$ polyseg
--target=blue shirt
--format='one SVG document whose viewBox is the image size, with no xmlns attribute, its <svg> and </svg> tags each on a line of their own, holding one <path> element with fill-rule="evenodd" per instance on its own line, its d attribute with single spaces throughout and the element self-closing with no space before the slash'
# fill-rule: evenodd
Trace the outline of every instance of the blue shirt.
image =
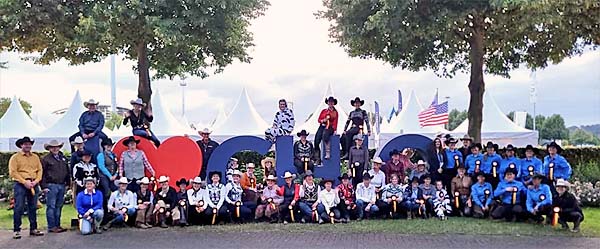
<svg viewBox="0 0 600 249">
<path fill-rule="evenodd" d="M 90 112 L 91 111 L 86 111 L 80 116 L 79 121 L 79 125 L 78 127 L 81 134 L 85 134 L 85 131 L 92 131 L 96 134 L 98 134 L 103 129 L 105 121 L 102 113 L 98 111 Z"/>
<path fill-rule="evenodd" d="M 94 189 L 92 193 L 88 193 L 87 189 L 82 190 L 77 196 L 76 203 L 76 207 L 78 214 L 83 215 L 90 209 L 94 211 L 103 209 L 103 195 L 101 191 Z"/>
<path fill-rule="evenodd" d="M 477 182 L 471 186 L 471 197 L 473 202 L 477 205 L 481 207 L 487 206 L 491 205 L 493 197 L 493 192 L 492 185 L 486 181 L 483 185 Z M 486 199 L 485 191 L 488 190 L 489 192 L 487 197 Z"/>
<path fill-rule="evenodd" d="M 531 213 L 533 213 L 534 209 L 543 206 L 548 205 L 552 205 L 552 194 L 551 194 L 549 186 L 545 184 L 539 184 L 541 185 L 537 188 L 532 187 L 532 188 L 527 190 L 527 197 L 526 204 L 527 210 Z"/>
<path fill-rule="evenodd" d="M 112 176 L 108 170 L 105 165 L 105 160 L 104 153 L 99 153 L 97 156 L 97 164 L 99 171 L 109 178 L 113 177 Z M 112 151 L 109 154 L 109 158 L 113 159 L 114 160 L 116 156 Z M 115 170 L 115 175 L 117 175 L 117 170 Z M 119 166 L 117 165 L 116 165 L 117 167 Z"/>
<path fill-rule="evenodd" d="M 455 149 L 456 150 L 445 149 L 445 151 L 447 158 L 447 163 L 446 168 L 451 169 L 456 167 L 457 166 L 455 161 L 457 160 L 461 163 L 463 162 L 463 156 L 461 152 L 459 150 Z M 455 160 L 455 156 L 457 156 L 457 159 Z"/>
<path fill-rule="evenodd" d="M 536 157 L 532 157 L 531 159 L 526 158 L 522 158 L 521 160 L 521 164 L 520 175 L 523 182 L 528 182 L 535 173 L 543 174 L 542 167 L 542 161 Z"/>
<path fill-rule="evenodd" d="M 501 181 L 505 181 L 504 176 L 505 173 L 509 167 L 512 168 L 516 171 L 516 178 L 514 179 L 520 179 L 520 175 L 521 161 L 520 159 L 513 156 L 514 157 L 508 157 L 502 160 L 500 164 L 499 175 Z"/>
<path fill-rule="evenodd" d="M 476 173 L 475 171 L 477 163 L 478 160 L 479 162 L 479 170 L 482 171 L 482 169 L 483 155 L 480 153 L 476 155 L 471 154 L 466 157 L 465 162 L 465 167 L 467 168 L 467 172 L 469 175 L 473 175 Z"/>
<path fill-rule="evenodd" d="M 497 163 L 497 174 L 499 170 L 499 169 L 502 159 L 498 154 L 494 153 L 492 155 L 488 155 L 487 153 L 483 155 L 482 169 L 481 169 L 484 173 L 488 174 L 492 174 L 493 161 Z M 497 177 L 503 178 L 498 174 Z"/>
<path fill-rule="evenodd" d="M 514 180 L 510 182 L 504 181 L 499 183 L 495 191 L 494 192 L 494 196 L 500 198 L 503 204 L 512 204 L 512 198 L 513 192 L 507 192 L 505 188 L 510 187 L 517 188 L 516 198 L 515 200 L 515 204 L 520 204 L 520 196 L 525 193 L 526 189 L 522 182 L 521 182 Z"/>
<path fill-rule="evenodd" d="M 553 178 L 552 180 L 560 179 L 569 180 L 570 177 L 572 173 L 572 169 L 570 165 L 564 157 L 560 155 L 556 154 L 555 157 L 551 158 L 549 154 L 545 157 L 544 158 L 544 162 L 543 166 L 544 170 L 544 175 L 546 175 L 549 179 L 550 177 L 550 163 L 554 163 Z"/>
</svg>

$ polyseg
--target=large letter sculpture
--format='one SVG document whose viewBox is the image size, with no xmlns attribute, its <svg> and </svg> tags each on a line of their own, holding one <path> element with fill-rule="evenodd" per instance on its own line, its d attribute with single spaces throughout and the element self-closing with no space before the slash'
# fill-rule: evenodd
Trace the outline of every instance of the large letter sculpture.
<svg viewBox="0 0 600 249">
<path fill-rule="evenodd" d="M 433 173 L 438 171 L 439 164 L 438 160 L 432 147 L 431 148 L 432 140 L 429 138 L 421 135 L 413 134 L 408 134 L 406 135 L 401 135 L 392 139 L 380 150 L 379 157 L 381 157 L 383 161 L 387 161 L 391 158 L 389 154 L 392 150 L 396 149 L 401 151 L 405 148 L 410 148 L 414 149 L 419 152 L 425 161 L 427 161 L 430 166 L 429 172 Z"/>
</svg>

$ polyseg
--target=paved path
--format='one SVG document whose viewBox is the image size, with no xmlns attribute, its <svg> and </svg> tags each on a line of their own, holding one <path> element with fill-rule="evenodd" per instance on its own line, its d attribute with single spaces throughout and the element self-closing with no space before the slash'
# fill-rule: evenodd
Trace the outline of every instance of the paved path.
<svg viewBox="0 0 600 249">
<path fill-rule="evenodd" d="M 162 248 L 245 248 L 321 248 L 325 249 L 336 248 L 440 248 L 545 248 L 576 248 L 580 249 L 589 248 L 600 248 L 600 238 L 552 237 L 515 237 L 460 235 L 407 235 L 386 233 L 378 234 L 350 234 L 314 232 L 296 233 L 229 232 L 217 233 L 198 232 L 192 229 L 173 228 L 168 230 L 154 229 L 147 230 L 125 229 L 112 230 L 99 235 L 82 236 L 73 231 L 61 234 L 48 234 L 42 237 L 30 237 L 26 234 L 21 240 L 13 240 L 11 231 L 0 231 L 0 248 L 132 248 L 139 249 Z"/>
</svg>

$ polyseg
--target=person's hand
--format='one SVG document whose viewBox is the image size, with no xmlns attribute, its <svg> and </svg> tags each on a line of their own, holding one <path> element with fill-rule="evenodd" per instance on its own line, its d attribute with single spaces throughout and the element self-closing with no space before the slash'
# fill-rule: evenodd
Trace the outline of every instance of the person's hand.
<svg viewBox="0 0 600 249">
<path fill-rule="evenodd" d="M 85 139 L 87 139 L 89 136 L 86 134 L 82 134 L 82 138 Z"/>
<path fill-rule="evenodd" d="M 513 191 L 513 187 L 506 187 L 505 190 L 507 192 L 512 192 Z"/>
<path fill-rule="evenodd" d="M 391 203 L 392 199 L 393 198 L 386 198 L 386 202 L 389 203 Z"/>
<path fill-rule="evenodd" d="M 168 211 L 164 214 L 166 214 L 166 216 L 170 216 L 170 212 Z"/>
<path fill-rule="evenodd" d="M 375 201 L 372 201 L 368 204 L 370 205 L 374 205 L 375 203 Z"/>
<path fill-rule="evenodd" d="M 537 211 L 537 209 L 534 209 L 532 213 L 534 215 L 536 215 Z"/>
<path fill-rule="evenodd" d="M 125 112 L 125 116 L 124 114 L 125 118 L 129 118 L 130 116 L 130 112 L 129 111 Z"/>
<path fill-rule="evenodd" d="M 142 210 L 140 209 L 145 209 L 146 208 L 145 204 L 138 204 L 137 208 L 138 206 L 138 209 Z"/>
<path fill-rule="evenodd" d="M 443 169 L 441 167 L 437 170 L 439 174 L 442 174 L 443 173 Z"/>
<path fill-rule="evenodd" d="M 48 188 L 44 188 L 43 191 L 43 192 L 47 194 L 49 191 L 49 189 Z"/>
<path fill-rule="evenodd" d="M 342 135 L 345 135 L 346 133 L 346 131 L 344 131 L 343 130 Z"/>
<path fill-rule="evenodd" d="M 482 206 L 482 211 L 487 211 L 488 210 L 488 206 L 484 206 L 483 208 Z"/>
<path fill-rule="evenodd" d="M 25 184 L 23 184 L 27 189 L 31 189 L 31 185 L 32 187 L 31 182 L 30 180 L 26 180 Z"/>
<path fill-rule="evenodd" d="M 94 134 L 93 132 L 88 135 L 89 138 L 93 138 L 95 136 L 95 132 Z"/>
<path fill-rule="evenodd" d="M 118 176 L 114 175 L 110 178 L 112 180 L 110 181 L 115 181 L 117 177 Z"/>
<path fill-rule="evenodd" d="M 317 205 L 316 201 L 312 206 L 313 209 L 317 208 L 318 203 Z"/>
<path fill-rule="evenodd" d="M 292 206 L 294 206 L 296 202 L 296 200 L 292 200 L 291 203 Z"/>
<path fill-rule="evenodd" d="M 528 185 L 528 189 L 532 190 L 533 189 L 533 185 Z"/>
<path fill-rule="evenodd" d="M 349 200 L 345 200 L 345 205 L 350 205 L 351 202 Z"/>
</svg>

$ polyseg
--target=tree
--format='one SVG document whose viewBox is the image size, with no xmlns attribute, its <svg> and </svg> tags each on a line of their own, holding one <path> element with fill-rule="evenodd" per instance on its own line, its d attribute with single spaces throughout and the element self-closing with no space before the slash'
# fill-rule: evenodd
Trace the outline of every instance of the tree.
<svg viewBox="0 0 600 249">
<path fill-rule="evenodd" d="M 431 69 L 443 77 L 452 77 L 458 72 L 471 73 L 468 88 L 470 92 L 470 101 L 468 110 L 469 126 L 468 133 L 480 142 L 484 89 L 485 91 L 484 73 L 508 77 L 511 70 L 524 65 L 532 69 L 545 67 L 550 63 L 558 63 L 567 57 L 581 54 L 587 45 L 597 47 L 600 43 L 600 2 L 592 0 L 519 1 L 515 0 L 432 0 L 404 1 L 382 0 L 324 0 L 325 11 L 318 12 L 317 16 L 331 21 L 330 37 L 347 51 L 350 56 L 364 58 L 373 58 L 387 62 L 393 66 L 414 71 Z"/>
<path fill-rule="evenodd" d="M 600 138 L 596 136 L 592 133 L 579 128 L 576 128 L 574 131 L 570 132 L 569 140 L 570 144 L 577 145 L 600 145 Z"/>
<path fill-rule="evenodd" d="M 560 115 L 556 114 L 548 117 L 544 120 L 541 128 L 539 129 L 540 133 L 540 138 L 548 140 L 565 139 L 569 139 L 569 132 L 565 125 L 564 120 Z"/>
<path fill-rule="evenodd" d="M 460 111 L 456 109 L 453 109 L 449 114 L 448 130 L 452 131 L 453 130 L 457 128 L 463 121 L 467 119 L 467 111 L 465 110 Z"/>
<path fill-rule="evenodd" d="M 5 113 L 9 107 L 13 99 L 4 97 L 2 98 L 0 98 L 0 117 L 2 117 Z M 32 106 L 31 105 L 30 103 L 24 100 L 19 99 L 20 102 L 27 115 L 30 115 Z"/>
<path fill-rule="evenodd" d="M 250 20 L 262 15 L 269 3 L 265 0 L 240 0 L 234 1 L 212 0 L 193 1 L 185 0 L 130 0 L 78 1 L 31 0 L 27 1 L 5 0 L 0 2 L 0 35 L 3 41 L 0 45 L 0 50 L 15 51 L 27 53 L 39 53 L 38 57 L 26 57 L 36 63 L 46 65 L 65 58 L 72 65 L 78 65 L 90 62 L 97 62 L 111 54 L 124 54 L 125 58 L 137 61 L 135 68 L 139 76 L 138 85 L 138 96 L 147 103 L 151 103 L 150 69 L 155 79 L 167 77 L 172 79 L 177 76 L 183 77 L 187 74 L 204 78 L 208 76 L 207 68 L 218 74 L 235 59 L 248 63 L 251 59 L 245 50 L 252 45 L 252 34 L 247 30 Z"/>
<path fill-rule="evenodd" d="M 109 119 L 107 119 L 105 123 L 105 127 L 111 130 L 114 130 L 115 128 L 119 128 L 122 124 L 124 118 L 120 115 L 117 113 L 112 112 Z"/>
<path fill-rule="evenodd" d="M 526 116 L 526 121 L 525 128 L 528 129 L 532 130 L 533 128 L 533 118 L 528 112 Z M 511 112 L 507 114 L 507 116 L 510 120 L 514 122 L 514 111 L 511 111 Z M 537 127 L 536 128 L 537 130 Z"/>
</svg>

